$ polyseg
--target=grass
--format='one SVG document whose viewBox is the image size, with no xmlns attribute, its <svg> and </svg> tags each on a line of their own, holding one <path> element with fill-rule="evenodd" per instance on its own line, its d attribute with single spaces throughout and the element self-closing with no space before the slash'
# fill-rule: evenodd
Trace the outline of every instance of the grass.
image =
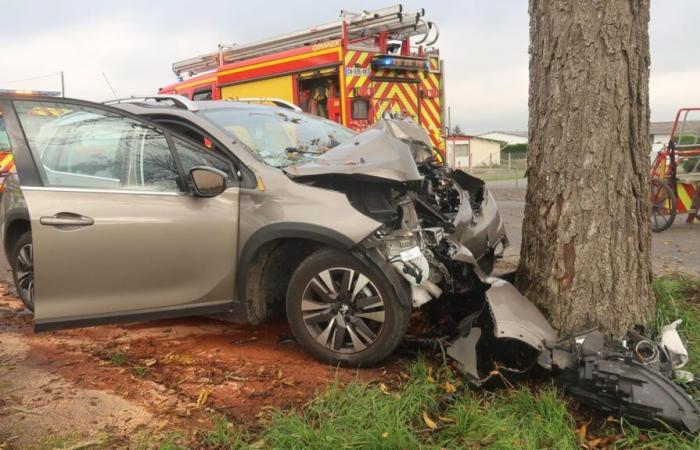
<svg viewBox="0 0 700 450">
<path fill-rule="evenodd" d="M 109 362 L 113 365 L 118 366 L 126 365 L 129 360 L 129 358 L 127 354 L 119 352 L 109 353 L 108 358 Z"/>
<path fill-rule="evenodd" d="M 192 443 L 193 448 L 209 448 L 342 449 L 346 448 L 407 449 L 421 448 L 432 449 L 490 448 L 503 449 L 566 449 L 591 448 L 604 445 L 611 448 L 680 449 L 700 449 L 700 436 L 691 437 L 668 431 L 642 430 L 625 422 L 607 422 L 563 397 L 550 383 L 535 385 L 523 384 L 516 388 L 491 391 L 461 387 L 456 393 L 448 394 L 449 386 L 460 386 L 460 377 L 445 368 L 435 368 L 423 358 L 419 358 L 396 383 L 385 381 L 389 386 L 356 382 L 343 385 L 338 382 L 297 410 L 277 410 L 257 424 L 240 429 L 222 417 L 214 417 L 214 429 L 204 435 L 200 442 Z M 697 371 L 700 365 L 700 281 L 677 277 L 661 277 L 654 282 L 653 288 L 657 298 L 657 313 L 649 327 L 656 329 L 678 318 L 685 319 L 679 330 L 688 343 L 692 363 L 690 370 Z M 184 448 L 177 444 L 160 446 L 164 449 Z M 587 433 L 579 433 L 583 423 L 588 423 Z"/>
</svg>

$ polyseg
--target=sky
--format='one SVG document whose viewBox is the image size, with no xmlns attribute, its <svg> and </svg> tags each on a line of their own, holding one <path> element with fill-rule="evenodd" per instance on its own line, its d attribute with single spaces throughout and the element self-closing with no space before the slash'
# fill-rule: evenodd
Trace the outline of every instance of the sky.
<svg viewBox="0 0 700 450">
<path fill-rule="evenodd" d="M 65 73 L 66 96 L 99 101 L 114 97 L 104 77 L 109 79 L 118 96 L 156 93 L 158 88 L 176 81 L 171 69 L 172 62 L 215 50 L 218 43 L 245 43 L 267 37 L 337 20 L 341 9 L 358 10 L 378 8 L 396 3 L 390 0 L 383 2 L 341 0 L 231 1 L 130 0 L 74 1 L 0 0 L 0 89 L 60 90 L 59 70 Z M 497 130 L 527 130 L 528 66 L 528 20 L 527 0 L 501 0 L 488 2 L 473 0 L 402 1 L 405 10 L 425 8 L 426 18 L 439 26 L 441 35 L 437 45 L 445 62 L 446 95 L 453 126 L 458 124 L 464 132 L 475 133 Z M 672 120 L 675 111 L 679 106 L 700 105 L 700 58 L 695 31 L 700 13 L 700 0 L 652 0 L 650 31 L 652 64 L 650 86 L 652 121 Z M 52 75 L 20 82 L 16 80 Z"/>
</svg>

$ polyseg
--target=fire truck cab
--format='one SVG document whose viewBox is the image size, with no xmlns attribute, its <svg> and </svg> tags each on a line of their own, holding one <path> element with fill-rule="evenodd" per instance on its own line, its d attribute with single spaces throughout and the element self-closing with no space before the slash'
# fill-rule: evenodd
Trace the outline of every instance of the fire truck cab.
<svg viewBox="0 0 700 450">
<path fill-rule="evenodd" d="M 443 64 L 434 45 L 440 35 L 436 25 L 424 19 L 424 9 L 405 13 L 401 4 L 373 11 L 354 12 L 340 11 L 342 20 L 248 44 L 229 46 L 220 45 L 218 51 L 174 63 L 172 69 L 181 81 L 158 90 L 162 94 L 179 94 L 193 100 L 212 100 L 225 99 L 296 105 L 303 111 L 325 117 L 356 130 L 363 130 L 387 115 L 410 118 L 423 126 L 440 153 L 444 153 L 443 128 L 444 107 Z"/>
</svg>

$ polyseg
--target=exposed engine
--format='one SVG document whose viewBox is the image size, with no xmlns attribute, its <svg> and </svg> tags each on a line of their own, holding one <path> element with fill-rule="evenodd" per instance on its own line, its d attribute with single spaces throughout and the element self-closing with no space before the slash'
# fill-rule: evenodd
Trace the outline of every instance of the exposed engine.
<svg viewBox="0 0 700 450">
<path fill-rule="evenodd" d="M 510 283 L 513 279 L 490 277 L 499 246 L 505 247 L 507 240 L 500 216 L 483 181 L 460 170 L 451 170 L 434 163 L 429 140 L 422 129 L 409 121 L 381 121 L 375 128 L 386 132 L 378 135 L 374 129 L 351 145 L 366 147 L 362 156 L 348 160 L 349 149 L 324 164 L 337 164 L 338 173 L 317 175 L 321 165 L 311 165 L 304 170 L 306 183 L 344 193 L 355 209 L 381 223 L 380 227 L 360 244 L 358 250 L 380 264 L 389 277 L 394 276 L 402 286 L 402 298 L 421 310 L 422 328 L 417 334 L 408 333 L 406 340 L 435 349 L 437 342 L 470 383 L 478 386 L 526 372 L 537 366 L 549 371 L 563 390 L 581 401 L 609 414 L 623 416 L 640 425 L 655 426 L 662 423 L 693 432 L 700 430 L 700 405 L 673 381 L 692 380 L 693 375 L 679 370 L 689 357 L 675 330 L 675 323 L 668 326 L 659 343 L 633 331 L 622 339 L 605 336 L 594 330 L 560 339 L 541 312 Z M 406 145 L 400 145 L 386 136 L 392 136 Z M 390 165 L 383 163 L 392 159 L 397 160 Z M 370 151 L 387 153 L 383 157 Z"/>
</svg>

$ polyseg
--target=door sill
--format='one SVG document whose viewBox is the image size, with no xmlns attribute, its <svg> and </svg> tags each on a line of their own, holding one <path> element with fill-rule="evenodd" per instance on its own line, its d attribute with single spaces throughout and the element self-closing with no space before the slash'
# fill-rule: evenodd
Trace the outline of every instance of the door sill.
<svg viewBox="0 0 700 450">
<path fill-rule="evenodd" d="M 231 309 L 232 301 L 221 302 L 202 304 L 194 306 L 187 306 L 175 308 L 144 310 L 127 313 L 115 313 L 106 315 L 84 316 L 73 318 L 57 319 L 38 321 L 35 320 L 34 327 L 34 332 L 51 331 L 72 328 L 79 328 L 100 325 L 137 322 L 142 322 L 183 317 L 215 314 L 227 311 Z"/>
</svg>

